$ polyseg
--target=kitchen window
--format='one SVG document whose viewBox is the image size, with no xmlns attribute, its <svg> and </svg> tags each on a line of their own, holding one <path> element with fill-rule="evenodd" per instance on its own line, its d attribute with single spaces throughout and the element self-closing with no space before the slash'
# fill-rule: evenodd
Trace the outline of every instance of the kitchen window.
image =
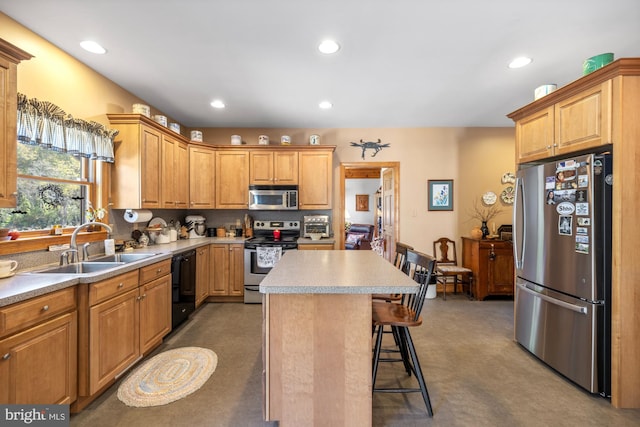
<svg viewBox="0 0 640 427">
<path fill-rule="evenodd" d="M 17 147 L 18 196 L 17 207 L 0 209 L 0 227 L 13 229 L 30 234 L 49 234 L 49 230 L 55 225 L 66 227 L 76 227 L 85 221 L 85 213 L 89 205 L 90 195 L 94 193 L 96 161 L 52 150 L 39 146 L 19 143 Z"/>
</svg>

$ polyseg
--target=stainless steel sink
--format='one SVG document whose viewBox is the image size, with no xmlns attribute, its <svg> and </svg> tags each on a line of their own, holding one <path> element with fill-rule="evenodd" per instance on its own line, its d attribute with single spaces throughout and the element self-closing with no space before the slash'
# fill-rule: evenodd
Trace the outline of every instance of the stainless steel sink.
<svg viewBox="0 0 640 427">
<path fill-rule="evenodd" d="M 93 273 L 117 267 L 125 264 L 125 262 L 82 262 L 80 263 L 76 263 L 60 266 L 38 271 L 35 273 L 52 274 L 86 274 Z"/>
<path fill-rule="evenodd" d="M 118 253 L 111 255 L 98 257 L 93 259 L 86 260 L 85 263 L 91 263 L 91 264 L 108 262 L 109 263 L 129 263 L 139 261 L 158 255 L 159 254 L 153 253 Z"/>
</svg>

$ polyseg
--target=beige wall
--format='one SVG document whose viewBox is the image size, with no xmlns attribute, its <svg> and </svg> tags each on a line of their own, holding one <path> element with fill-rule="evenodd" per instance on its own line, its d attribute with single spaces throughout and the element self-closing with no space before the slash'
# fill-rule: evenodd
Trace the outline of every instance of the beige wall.
<svg viewBox="0 0 640 427">
<path fill-rule="evenodd" d="M 337 146 L 334 161 L 334 206 L 339 206 L 339 167 L 341 162 L 400 162 L 400 234 L 397 238 L 425 252 L 432 253 L 432 240 L 445 235 L 458 240 L 461 235 L 468 235 L 475 222 L 469 220 L 468 212 L 475 198 L 490 190 L 499 195 L 504 187 L 500 182 L 502 174 L 509 171 L 514 172 L 514 128 L 399 128 L 351 129 L 256 129 L 199 128 L 204 133 L 204 142 L 214 144 L 229 144 L 231 134 L 240 134 L 247 144 L 257 144 L 258 134 L 268 134 L 273 143 L 277 143 L 283 134 L 290 135 L 294 144 L 307 144 L 311 134 L 319 134 L 323 145 Z M 108 125 L 106 113 L 131 113 L 131 104 L 146 101 L 139 99 L 6 16 L 0 13 L 0 37 L 34 55 L 33 59 L 20 64 L 18 68 L 18 90 L 28 96 L 52 102 L 73 116 L 87 120 L 93 120 Z M 428 179 L 454 179 L 454 210 L 450 212 L 427 211 L 427 183 Z M 363 161 L 360 149 L 349 145 L 362 139 L 368 141 L 380 140 L 391 145 L 372 157 L 370 150 Z M 496 220 L 496 224 L 511 223 L 511 206 Z M 187 136 L 190 129 L 182 128 L 182 133 Z M 163 113 L 152 106 L 152 113 Z"/>
</svg>

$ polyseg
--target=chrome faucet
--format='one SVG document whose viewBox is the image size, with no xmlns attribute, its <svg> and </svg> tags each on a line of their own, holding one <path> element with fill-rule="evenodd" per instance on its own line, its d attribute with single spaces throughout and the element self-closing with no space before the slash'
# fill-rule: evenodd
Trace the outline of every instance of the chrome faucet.
<svg viewBox="0 0 640 427">
<path fill-rule="evenodd" d="M 91 221 L 93 222 L 88 222 L 81 225 L 76 228 L 73 232 L 71 236 L 70 249 L 69 251 L 71 256 L 72 262 L 78 262 L 77 234 L 82 230 L 90 226 L 94 226 L 98 225 L 106 229 L 110 235 L 113 231 L 109 225 L 99 222 Z"/>
</svg>

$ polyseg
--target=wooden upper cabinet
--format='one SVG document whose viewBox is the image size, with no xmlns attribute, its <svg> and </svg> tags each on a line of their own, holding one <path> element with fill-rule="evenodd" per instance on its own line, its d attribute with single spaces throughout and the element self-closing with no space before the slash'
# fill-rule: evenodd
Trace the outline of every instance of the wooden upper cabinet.
<svg viewBox="0 0 640 427">
<path fill-rule="evenodd" d="M 258 185 L 262 184 L 267 185 L 294 185 L 298 184 L 298 152 L 292 151 L 278 151 L 274 152 L 262 151 L 250 151 L 250 183 Z"/>
<path fill-rule="evenodd" d="M 135 114 L 108 114 L 111 126 L 119 131 L 114 143 L 115 162 L 112 166 L 112 207 L 118 209 L 188 208 L 189 204 L 188 177 L 189 169 L 188 146 L 186 138 L 164 127 L 143 115 Z"/>
<path fill-rule="evenodd" d="M 161 165 L 160 173 L 162 182 L 161 188 L 162 194 L 161 200 L 162 208 L 179 208 L 186 209 L 188 206 L 189 184 L 189 161 L 188 148 L 187 144 L 179 141 L 171 136 L 163 135 Z"/>
<path fill-rule="evenodd" d="M 215 208 L 215 150 L 212 148 L 193 145 L 189 147 L 189 190 L 190 208 L 197 209 L 211 209 Z"/>
<path fill-rule="evenodd" d="M 555 106 L 555 154 L 564 154 L 607 144 L 612 142 L 611 133 L 612 108 L 611 89 L 612 81 L 610 80 L 586 90 L 579 94 L 559 102 Z"/>
<path fill-rule="evenodd" d="M 15 207 L 17 202 L 17 74 L 17 66 L 20 61 L 32 58 L 30 54 L 5 41 L 0 38 L 0 208 L 7 207 Z"/>
<path fill-rule="evenodd" d="M 523 162 L 549 157 L 553 155 L 554 136 L 554 108 L 550 107 L 519 120 L 516 124 L 516 155 L 520 163 Z"/>
<path fill-rule="evenodd" d="M 300 209 L 308 210 L 313 209 L 331 209 L 332 203 L 332 194 L 333 154 L 333 150 L 317 150 L 312 151 L 300 151 L 299 156 L 299 205 Z"/>
<path fill-rule="evenodd" d="M 248 209 L 249 164 L 249 152 L 237 150 L 222 150 L 216 152 L 216 162 L 215 173 L 216 189 L 215 193 L 216 201 L 216 208 L 221 209 Z"/>
</svg>

